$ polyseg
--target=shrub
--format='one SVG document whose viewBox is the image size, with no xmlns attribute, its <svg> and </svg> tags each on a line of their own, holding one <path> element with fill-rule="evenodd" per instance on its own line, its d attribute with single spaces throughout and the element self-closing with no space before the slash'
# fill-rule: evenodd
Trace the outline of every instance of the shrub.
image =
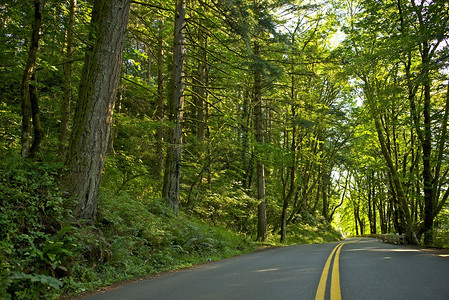
<svg viewBox="0 0 449 300">
<path fill-rule="evenodd" d="M 195 215 L 204 220 L 209 220 L 214 224 L 223 225 L 232 230 L 245 233 L 255 232 L 257 222 L 256 215 L 258 202 L 239 189 L 231 189 L 218 193 L 214 193 L 210 192 L 196 202 L 196 204 L 192 210 Z"/>
<path fill-rule="evenodd" d="M 75 228 L 63 224 L 68 212 L 63 206 L 62 193 L 58 190 L 55 178 L 57 174 L 58 165 L 24 160 L 10 153 L 0 163 L 0 197 L 2 201 L 0 205 L 0 258 L 2 262 L 0 273 L 1 279 L 0 298 L 9 298 L 20 299 L 35 298 L 54 290 L 58 290 L 62 284 L 59 279 L 70 274 L 69 262 L 73 256 L 74 243 L 70 233 Z"/>
</svg>

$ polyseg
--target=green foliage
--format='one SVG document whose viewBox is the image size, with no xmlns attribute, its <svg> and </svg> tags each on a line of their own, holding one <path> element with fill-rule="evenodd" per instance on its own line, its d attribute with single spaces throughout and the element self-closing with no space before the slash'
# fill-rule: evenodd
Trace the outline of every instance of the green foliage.
<svg viewBox="0 0 449 300">
<path fill-rule="evenodd" d="M 303 213 L 301 217 L 296 223 L 292 224 L 287 227 L 287 244 L 306 244 L 325 243 L 330 242 L 337 241 L 342 239 L 342 235 L 338 232 L 326 221 L 321 217 L 315 217 L 307 213 Z"/>
<path fill-rule="evenodd" d="M 47 295 L 52 289 L 57 290 L 61 288 L 62 282 L 55 278 L 50 276 L 45 275 L 31 274 L 27 274 L 19 272 L 12 272 L 9 278 L 9 285 L 13 287 L 14 292 L 10 294 L 12 294 L 14 299 L 35 299 L 42 298 L 43 295 Z M 9 297 L 11 295 L 6 294 L 5 297 Z"/>
<path fill-rule="evenodd" d="M 95 225 L 80 228 L 67 225 L 70 211 L 65 209 L 61 192 L 57 188 L 56 180 L 58 165 L 53 164 L 25 161 L 9 153 L 9 159 L 4 158 L 0 162 L 0 193 L 2 200 L 0 207 L 0 256 L 1 260 L 0 279 L 0 298 L 5 299 L 19 299 L 54 298 L 64 293 L 77 293 L 123 280 L 188 266 L 206 261 L 229 257 L 236 254 L 253 250 L 255 245 L 244 237 L 222 227 L 208 225 L 197 219 L 183 214 L 177 216 L 161 201 L 140 193 L 141 184 L 148 181 L 147 177 L 137 178 L 120 190 L 109 188 L 121 176 L 120 169 L 115 167 L 115 163 L 108 168 L 101 194 L 98 221 Z M 234 210 L 226 214 L 221 220 L 232 220 L 232 214 L 238 215 L 243 219 L 243 203 Z M 233 224 L 232 228 L 245 225 Z M 127 160 L 132 165 L 134 160 Z M 237 200 L 233 199 L 235 205 Z"/>
<path fill-rule="evenodd" d="M 73 277 L 67 288 L 78 292 L 113 283 L 119 281 L 189 266 L 206 261 L 227 257 L 254 249 L 253 244 L 246 239 L 226 229 L 207 225 L 200 221 L 181 213 L 178 217 L 162 202 L 158 199 L 145 198 L 139 199 L 126 192 L 113 196 L 108 190 L 102 190 L 99 215 L 97 225 L 81 229 L 76 232 L 77 248 L 77 264 L 72 267 Z"/>
<path fill-rule="evenodd" d="M 434 239 L 434 247 L 443 248 L 449 248 L 449 207 L 446 205 L 445 209 L 443 209 L 442 213 L 439 215 L 435 222 Z"/>
<path fill-rule="evenodd" d="M 4 102 L 0 101 L 0 149 L 4 149 L 13 148 L 17 145 L 17 141 L 19 140 L 20 132 L 19 130 L 20 126 L 19 125 L 21 121 L 20 117 L 15 107 Z"/>
<path fill-rule="evenodd" d="M 13 154 L 2 152 L 5 158 L 0 161 L 0 196 L 2 200 L 0 204 L 0 257 L 2 262 L 0 272 L 2 287 L 0 296 L 8 298 L 21 299 L 36 298 L 60 288 L 62 283 L 59 279 L 68 275 L 69 271 L 69 263 L 73 255 L 74 244 L 71 235 L 74 228 L 69 226 L 64 227 L 63 224 L 68 212 L 63 206 L 62 193 L 58 190 L 55 178 L 57 174 L 57 165 L 53 164 L 24 161 Z"/>
<path fill-rule="evenodd" d="M 257 211 L 257 200 L 248 196 L 245 192 L 239 189 L 224 189 L 224 188 L 217 193 L 208 192 L 198 199 L 197 198 L 197 203 L 192 210 L 200 219 L 208 220 L 213 224 L 219 224 L 235 231 L 243 232 L 249 234 L 254 233 L 257 223 L 255 212 Z"/>
</svg>

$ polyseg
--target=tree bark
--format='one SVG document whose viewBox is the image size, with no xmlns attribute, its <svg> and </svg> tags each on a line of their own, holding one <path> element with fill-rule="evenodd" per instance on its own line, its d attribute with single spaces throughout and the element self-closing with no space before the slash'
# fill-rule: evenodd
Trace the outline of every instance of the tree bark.
<svg viewBox="0 0 449 300">
<path fill-rule="evenodd" d="M 372 172 L 372 187 L 371 191 L 372 207 L 372 217 L 373 217 L 372 221 L 371 232 L 372 234 L 376 234 L 377 232 L 377 221 L 376 204 L 376 200 L 375 181 L 375 174 L 376 173 Z"/>
<path fill-rule="evenodd" d="M 440 201 L 441 187 L 442 189 L 443 180 L 440 180 L 440 174 L 441 168 L 443 161 L 443 157 L 445 150 L 447 142 L 447 126 L 449 115 L 449 81 L 448 81 L 446 93 L 445 105 L 444 110 L 443 118 L 441 126 L 441 134 L 439 140 L 437 150 L 438 148 L 437 164 L 433 181 L 434 191 L 433 195 L 435 200 L 434 219 L 441 210 L 445 204 L 449 195 L 449 189 L 444 193 L 442 198 Z"/>
<path fill-rule="evenodd" d="M 117 116 L 119 116 L 121 112 L 122 106 L 124 88 L 123 83 L 123 79 L 121 78 L 120 77 L 117 88 L 117 93 L 114 108 L 114 113 L 116 116 L 113 120 L 111 125 L 109 143 L 107 153 L 115 154 L 115 150 L 114 147 L 116 139 L 118 135 L 120 123 L 119 125 L 119 119 Z"/>
<path fill-rule="evenodd" d="M 32 144 L 30 148 L 29 155 L 30 158 L 36 158 L 40 150 L 40 146 L 44 135 L 41 123 L 40 118 L 39 102 L 37 92 L 35 85 L 32 82 L 29 87 L 31 107 L 32 114 L 33 132 L 33 139 Z M 31 82 L 35 80 L 35 74 L 32 74 Z"/>
<path fill-rule="evenodd" d="M 203 49 L 201 50 L 202 56 L 198 63 L 198 82 L 199 88 L 198 86 L 197 109 L 197 139 L 200 143 L 204 140 L 205 134 L 206 121 L 205 116 L 205 106 L 206 88 L 205 90 L 207 80 L 206 79 L 207 54 L 206 48 L 207 46 L 207 38 L 202 30 L 200 30 L 199 35 L 199 44 Z"/>
<path fill-rule="evenodd" d="M 250 176 L 251 178 L 251 160 L 250 155 L 249 132 L 251 115 L 249 99 L 250 97 L 248 91 L 245 91 L 243 98 L 241 120 L 241 153 L 240 153 L 242 168 L 241 166 L 242 171 L 241 176 L 241 184 L 243 189 L 249 190 L 251 183 Z"/>
<path fill-rule="evenodd" d="M 286 241 L 286 230 L 288 222 L 288 210 L 289 204 L 293 196 L 295 190 L 296 174 L 296 125 L 294 121 L 291 121 L 292 127 L 292 138 L 290 146 L 291 156 L 290 177 L 290 183 L 289 190 L 287 194 L 285 192 L 286 188 L 284 183 L 283 194 L 283 203 L 281 215 L 281 221 L 280 242 L 283 243 Z M 290 88 L 290 102 L 291 120 L 295 120 L 296 116 L 296 91 L 295 68 L 294 57 L 291 58 L 290 69 L 291 74 L 290 79 L 291 83 Z M 286 147 L 288 144 L 288 132 L 289 131 L 285 130 L 285 141 Z M 296 30 L 299 26 L 298 24 L 295 30 L 292 35 L 292 46 L 295 41 L 295 36 Z"/>
<path fill-rule="evenodd" d="M 40 30 L 42 23 L 42 12 L 44 4 L 44 0 L 34 0 L 34 21 L 32 27 L 30 46 L 28 57 L 22 79 L 22 123 L 21 146 L 21 154 L 24 159 L 30 156 L 31 144 L 32 127 L 33 109 L 32 105 L 37 105 L 37 103 L 32 104 L 32 101 L 37 101 L 37 97 L 34 89 L 30 87 L 32 79 L 35 73 L 37 56 L 39 48 Z M 36 97 L 33 100 L 32 97 Z M 33 149 L 34 151 L 39 149 Z"/>
<path fill-rule="evenodd" d="M 159 178 L 162 174 L 163 168 L 163 156 L 164 129 L 163 125 L 164 115 L 164 82 L 163 65 L 164 61 L 163 40 L 163 36 L 164 22 L 162 18 L 159 19 L 158 36 L 157 61 L 158 74 L 157 75 L 157 101 L 156 116 L 159 123 L 156 133 L 156 140 L 157 166 L 157 174 Z"/>
<path fill-rule="evenodd" d="M 371 185 L 373 184 L 373 181 L 371 176 L 367 176 L 368 186 L 367 196 L 368 204 L 368 216 L 370 227 L 370 233 L 373 234 L 373 212 L 372 207 L 373 209 L 372 202 L 372 192 L 371 194 L 372 189 Z"/>
<path fill-rule="evenodd" d="M 358 219 L 359 219 L 358 215 L 359 211 L 358 204 L 357 205 L 353 199 L 354 203 L 353 201 L 353 208 L 354 220 L 356 235 L 357 237 L 359 234 Z"/>
<path fill-rule="evenodd" d="M 79 95 L 75 112 L 74 121 L 66 162 L 67 173 L 64 177 L 65 188 L 68 195 L 69 202 L 72 206 L 75 219 L 85 220 L 90 224 L 94 223 L 97 207 L 97 198 L 110 132 L 110 128 L 116 96 L 116 91 L 121 70 L 123 52 L 130 5 L 131 0 L 95 0 L 92 12 L 91 27 L 92 33 L 89 38 L 79 90 Z"/>
<path fill-rule="evenodd" d="M 67 24 L 66 33 L 65 61 L 63 69 L 64 69 L 64 91 L 63 100 L 61 103 L 61 121 L 60 125 L 59 148 L 59 154 L 63 157 L 65 157 L 67 145 L 70 113 L 70 108 L 72 100 L 72 80 L 73 48 L 73 44 L 75 25 L 75 13 L 77 4 L 77 0 L 70 0 L 69 13 Z"/>
<path fill-rule="evenodd" d="M 286 230 L 288 218 L 288 208 L 290 201 L 293 196 L 295 188 L 296 160 L 296 124 L 291 124 L 293 125 L 292 130 L 291 153 L 291 160 L 290 173 L 289 180 L 290 178 L 289 190 L 287 194 L 284 191 L 283 196 L 283 203 L 281 217 L 281 233 L 280 242 L 283 243 L 286 241 Z M 292 119 L 294 119 L 296 114 L 294 99 L 294 91 L 293 87 L 294 85 L 292 79 L 292 88 L 291 101 L 292 99 L 291 107 Z M 288 135 L 287 131 L 285 134 Z"/>
<path fill-rule="evenodd" d="M 424 245 L 433 245 L 433 231 L 434 209 L 433 184 L 431 160 L 432 144 L 431 121 L 431 80 L 429 76 L 429 65 L 430 61 L 429 54 L 429 49 L 427 41 L 423 42 L 422 59 L 424 78 L 424 109 L 423 113 L 424 119 L 424 140 L 422 141 L 423 161 L 423 184 L 425 209 L 424 216 Z"/>
<path fill-rule="evenodd" d="M 289 178 L 290 178 L 289 190 L 286 196 L 284 191 L 283 198 L 283 203 L 281 217 L 281 231 L 280 242 L 283 243 L 286 241 L 286 232 L 287 222 L 288 220 L 287 215 L 289 203 L 294 193 L 295 187 L 295 175 L 296 171 L 295 164 L 295 156 L 296 156 L 293 152 L 292 157 L 293 155 L 293 164 L 290 168 L 290 174 Z M 294 143 L 293 141 L 292 144 Z"/>
<path fill-rule="evenodd" d="M 179 208 L 179 203 L 182 151 L 182 129 L 184 102 L 184 57 L 185 53 L 184 40 L 185 14 L 186 0 L 179 0 L 176 7 L 174 39 L 173 68 L 173 96 L 169 104 L 169 113 L 172 124 L 172 128 L 170 128 L 170 143 L 167 148 L 166 164 L 164 177 L 163 196 L 168 204 L 176 214 Z"/>
<path fill-rule="evenodd" d="M 330 184 L 330 174 L 327 173 L 329 172 L 327 169 L 326 163 L 323 163 L 322 177 L 321 180 L 322 180 L 322 184 L 321 188 L 322 190 L 322 204 L 323 206 L 322 210 L 322 214 L 326 221 L 330 222 L 329 208 L 328 193 L 328 188 Z M 319 186 L 318 189 L 320 188 Z"/>
<path fill-rule="evenodd" d="M 258 224 L 257 241 L 265 241 L 267 237 L 266 205 L 265 192 L 265 170 L 263 161 L 260 151 L 257 155 L 256 170 L 257 182 L 256 180 L 257 194 L 257 199 L 259 200 L 258 211 Z M 258 66 L 255 67 L 254 98 L 255 126 L 256 132 L 256 141 L 259 145 L 259 147 L 263 144 L 264 140 L 262 107 L 261 79 L 261 72 Z M 259 45 L 255 42 L 254 53 L 258 58 L 259 54 Z"/>
</svg>

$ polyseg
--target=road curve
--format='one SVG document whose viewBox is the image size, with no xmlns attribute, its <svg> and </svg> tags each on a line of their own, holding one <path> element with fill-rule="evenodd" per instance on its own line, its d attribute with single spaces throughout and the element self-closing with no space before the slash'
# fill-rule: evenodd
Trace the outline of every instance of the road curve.
<svg viewBox="0 0 449 300">
<path fill-rule="evenodd" d="M 404 246 L 388 245 L 373 239 L 356 239 L 342 242 L 316 245 L 301 245 L 271 249 L 217 262 L 207 264 L 154 278 L 120 286 L 115 289 L 81 298 L 85 300 L 139 300 L 210 299 L 339 299 L 336 295 L 343 299 L 449 299 L 449 258 L 443 258 Z M 328 271 L 324 272 L 328 261 Z"/>
</svg>

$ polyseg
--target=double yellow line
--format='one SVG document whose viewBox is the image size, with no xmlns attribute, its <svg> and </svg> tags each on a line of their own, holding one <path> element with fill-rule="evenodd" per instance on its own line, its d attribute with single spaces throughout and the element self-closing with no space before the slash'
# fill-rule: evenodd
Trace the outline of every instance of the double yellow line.
<svg viewBox="0 0 449 300">
<path fill-rule="evenodd" d="M 324 267 L 319 283 L 316 295 L 315 300 L 324 300 L 326 292 L 326 284 L 330 267 L 331 262 L 335 252 L 336 253 L 334 259 L 332 270 L 331 282 L 330 295 L 330 300 L 340 300 L 341 298 L 340 286 L 339 265 L 339 257 L 342 246 L 346 243 L 339 243 L 332 251 L 327 260 Z"/>
</svg>

